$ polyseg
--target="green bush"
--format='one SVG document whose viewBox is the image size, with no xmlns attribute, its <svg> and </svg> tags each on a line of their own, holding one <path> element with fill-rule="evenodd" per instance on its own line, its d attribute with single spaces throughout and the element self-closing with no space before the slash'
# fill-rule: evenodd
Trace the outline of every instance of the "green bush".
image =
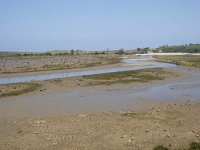
<svg viewBox="0 0 200 150">
<path fill-rule="evenodd" d="M 167 150 L 169 149 L 163 146 L 159 145 L 160 146 L 156 146 L 153 150 Z"/>
<path fill-rule="evenodd" d="M 200 150 L 200 143 L 194 142 L 193 141 L 190 145 L 189 150 Z"/>
<path fill-rule="evenodd" d="M 188 150 L 200 150 L 200 143 L 198 142 L 192 142 L 190 145 Z M 161 145 L 158 146 L 157 146 L 152 150 L 167 150 L 169 149 Z M 186 150 L 186 149 L 185 148 L 185 150 Z"/>
</svg>

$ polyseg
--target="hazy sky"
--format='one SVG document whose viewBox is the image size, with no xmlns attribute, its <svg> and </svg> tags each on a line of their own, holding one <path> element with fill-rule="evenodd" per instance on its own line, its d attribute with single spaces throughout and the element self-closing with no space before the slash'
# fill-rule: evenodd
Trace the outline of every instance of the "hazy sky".
<svg viewBox="0 0 200 150">
<path fill-rule="evenodd" d="M 168 44 L 172 45 L 176 44 L 195 43 L 200 43 L 200 0 L 0 0 L 0 51 L 10 50 L 29 51 L 43 51 L 55 49 L 95 49 L 95 50 L 108 48 L 113 49 L 125 48 L 125 49 L 141 47 L 156 47 L 163 44 Z"/>
</svg>

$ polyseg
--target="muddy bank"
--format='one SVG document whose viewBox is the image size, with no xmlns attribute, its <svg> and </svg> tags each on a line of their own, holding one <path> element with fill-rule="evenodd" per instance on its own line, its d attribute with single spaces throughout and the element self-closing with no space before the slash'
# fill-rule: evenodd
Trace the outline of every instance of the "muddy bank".
<svg viewBox="0 0 200 150">
<path fill-rule="evenodd" d="M 200 98 L 199 93 L 200 86 L 199 79 L 200 70 L 196 68 L 190 68 L 178 66 L 174 68 L 167 69 L 168 72 L 174 72 L 177 77 L 167 78 L 166 80 L 146 82 L 137 82 L 125 84 L 121 83 L 115 84 L 106 84 L 98 86 L 84 86 L 85 84 L 92 83 L 90 79 L 86 82 L 79 78 L 73 78 L 73 80 L 68 79 L 66 80 L 54 80 L 45 82 L 45 87 L 35 92 L 26 94 L 19 96 L 13 97 L 1 98 L 0 103 L 0 116 L 3 118 L 9 118 L 39 116 L 44 116 L 67 113 L 94 112 L 117 111 L 126 110 L 124 111 L 140 108 L 145 108 L 151 104 L 153 105 L 157 103 L 185 102 L 189 101 L 194 102 L 199 102 Z"/>
<path fill-rule="evenodd" d="M 161 105 L 157 107 L 152 107 L 151 109 L 140 111 L 134 111 L 98 113 L 84 113 L 72 115 L 62 115 L 54 117 L 42 117 L 38 118 L 15 120 L 17 121 L 1 120 L 0 127 L 0 145 L 2 150 L 13 149 L 18 149 L 23 150 L 30 149 L 36 150 L 44 149 L 42 150 L 81 149 L 109 149 L 114 150 L 119 149 L 123 150 L 132 149 L 141 150 L 139 149 L 149 150 L 158 145 L 162 145 L 171 149 L 181 149 L 188 148 L 189 143 L 194 142 L 200 142 L 200 130 L 199 126 L 200 122 L 199 118 L 200 114 L 200 103 L 188 103 L 186 104 L 173 104 Z"/>
<path fill-rule="evenodd" d="M 36 75 L 39 73 L 39 72 L 36 74 L 31 74 L 33 75 L 28 74 L 14 75 L 16 76 L 11 75 L 7 75 L 7 77 L 1 77 L 0 75 L 0 84 L 8 84 L 25 82 L 40 81 L 55 79 L 59 79 L 73 77 L 79 77 L 83 76 L 101 74 L 119 72 L 124 72 L 128 71 L 144 69 L 155 68 L 160 68 L 175 67 L 176 65 L 171 64 L 167 63 L 155 62 L 153 58 L 149 56 L 143 58 L 143 56 L 139 57 L 137 58 L 139 59 L 124 59 L 120 60 L 124 63 L 118 64 L 118 68 L 115 64 L 115 66 L 107 66 L 102 69 L 102 67 L 84 69 L 79 69 L 73 70 L 75 69 L 66 70 L 62 70 L 62 72 L 43 72 L 43 74 Z"/>
<path fill-rule="evenodd" d="M 0 85 L 1 89 L 0 96 L 8 96 L 13 94 L 13 96 L 2 98 L 0 100 L 0 116 L 3 118 L 12 117 L 17 115 L 18 117 L 29 116 L 35 116 L 68 113 L 90 112 L 109 111 L 124 110 L 136 108 L 141 108 L 146 107 L 146 104 L 151 105 L 155 104 L 154 99 L 138 98 L 140 99 L 134 98 L 133 94 L 144 90 L 152 84 L 165 79 L 174 78 L 175 74 L 165 70 L 161 69 L 143 69 L 145 70 L 132 71 L 117 73 L 96 75 L 74 78 L 68 78 L 51 80 L 38 82 L 33 82 L 29 85 L 36 84 L 41 86 L 33 92 L 27 93 L 22 93 L 22 95 L 16 96 L 17 92 L 21 88 L 26 88 L 26 84 L 22 85 L 25 83 L 6 85 Z M 9 92 L 6 90 L 10 90 Z"/>
</svg>

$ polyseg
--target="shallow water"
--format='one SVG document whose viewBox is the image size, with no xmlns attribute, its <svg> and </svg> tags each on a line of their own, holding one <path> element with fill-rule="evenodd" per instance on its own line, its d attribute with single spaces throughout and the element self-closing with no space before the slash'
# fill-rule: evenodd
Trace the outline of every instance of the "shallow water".
<svg viewBox="0 0 200 150">
<path fill-rule="evenodd" d="M 169 80 L 154 83 L 128 84 L 113 85 L 104 87 L 99 86 L 95 87 L 79 88 L 71 90 L 61 91 L 57 91 L 53 93 L 47 92 L 42 92 L 35 95 L 24 95 L 13 97 L 2 98 L 0 101 L 0 117 L 5 119 L 9 118 L 24 117 L 47 116 L 69 113 L 95 112 L 116 111 L 124 111 L 138 109 L 146 107 L 153 107 L 159 103 L 157 102 L 185 102 L 189 101 L 194 102 L 200 102 L 200 69 L 196 68 L 184 67 L 180 66 L 176 66 L 163 63 L 151 62 L 147 61 L 148 65 L 143 67 L 151 67 L 150 63 L 151 64 L 161 65 L 166 67 L 168 66 L 172 67 L 181 74 L 185 75 L 185 77 L 176 78 Z M 130 63 L 130 60 L 127 61 Z M 138 66 L 141 68 L 142 66 Z"/>
<path fill-rule="evenodd" d="M 153 59 L 153 57 L 151 56 L 138 56 L 137 58 L 131 59 L 122 59 L 121 61 L 125 63 L 131 63 L 138 64 L 136 63 L 146 62 Z"/>
<path fill-rule="evenodd" d="M 106 69 L 98 70 L 79 71 L 75 72 L 69 72 L 53 74 L 49 74 L 30 76 L 11 77 L 7 78 L 0 78 L 0 84 L 6 84 L 23 82 L 38 81 L 45 80 L 62 78 L 69 77 L 76 77 L 86 75 L 90 75 L 106 73 L 119 72 L 135 70 L 150 68 L 159 68 L 170 67 L 174 67 L 175 65 L 167 63 L 165 63 L 149 61 L 148 60 L 152 59 L 152 56 L 148 56 L 144 57 L 145 56 L 139 56 L 138 58 L 134 59 L 122 59 L 122 62 L 130 64 L 137 64 L 142 62 L 146 62 L 142 66 L 138 66 L 122 67 Z"/>
<path fill-rule="evenodd" d="M 95 87 L 79 88 L 71 90 L 61 91 L 53 92 L 55 93 L 45 92 L 38 93 L 35 95 L 24 95 L 11 98 L 7 97 L 0 100 L 0 118 L 19 117 L 30 117 L 58 115 L 68 113 L 75 113 L 117 111 L 125 111 L 138 109 L 145 108 L 154 107 L 161 102 L 188 102 L 186 101 L 195 102 L 200 102 L 200 94 L 199 96 L 200 88 L 200 69 L 194 70 L 189 70 L 185 67 L 177 66 L 174 68 L 183 74 L 187 74 L 187 78 L 175 78 L 175 79 L 152 83 L 130 84 L 113 85 L 104 87 L 99 86 Z"/>
</svg>

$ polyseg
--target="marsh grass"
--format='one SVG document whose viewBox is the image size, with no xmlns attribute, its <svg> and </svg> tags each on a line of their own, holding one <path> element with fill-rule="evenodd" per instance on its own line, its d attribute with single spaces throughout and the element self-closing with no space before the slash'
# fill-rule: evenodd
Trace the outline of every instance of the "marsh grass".
<svg viewBox="0 0 200 150">
<path fill-rule="evenodd" d="M 84 79 L 89 79 L 91 80 L 89 84 L 90 85 L 106 85 L 119 83 L 123 83 L 140 82 L 148 82 L 154 80 L 162 80 L 166 78 L 162 75 L 167 74 L 165 73 L 167 72 L 160 68 L 156 68 L 152 69 L 146 69 L 130 71 L 119 72 L 109 73 L 102 74 L 92 75 L 83 76 Z"/>
<path fill-rule="evenodd" d="M 189 149 L 187 150 L 200 150 L 200 143 L 194 142 L 193 141 L 190 145 Z"/>
<path fill-rule="evenodd" d="M 5 97 L 11 96 L 15 96 L 30 92 L 32 92 L 40 88 L 41 88 L 42 85 L 37 83 L 14 83 L 16 84 L 1 85 L 0 88 L 1 89 L 0 92 L 0 98 Z"/>
<path fill-rule="evenodd" d="M 152 150 L 167 150 L 169 149 L 161 145 L 159 145 L 157 146 Z"/>
<path fill-rule="evenodd" d="M 161 61 L 173 63 L 179 65 L 185 65 L 189 66 L 200 67 L 200 56 L 196 55 L 185 55 L 183 56 L 154 56 L 157 58 Z"/>
</svg>

